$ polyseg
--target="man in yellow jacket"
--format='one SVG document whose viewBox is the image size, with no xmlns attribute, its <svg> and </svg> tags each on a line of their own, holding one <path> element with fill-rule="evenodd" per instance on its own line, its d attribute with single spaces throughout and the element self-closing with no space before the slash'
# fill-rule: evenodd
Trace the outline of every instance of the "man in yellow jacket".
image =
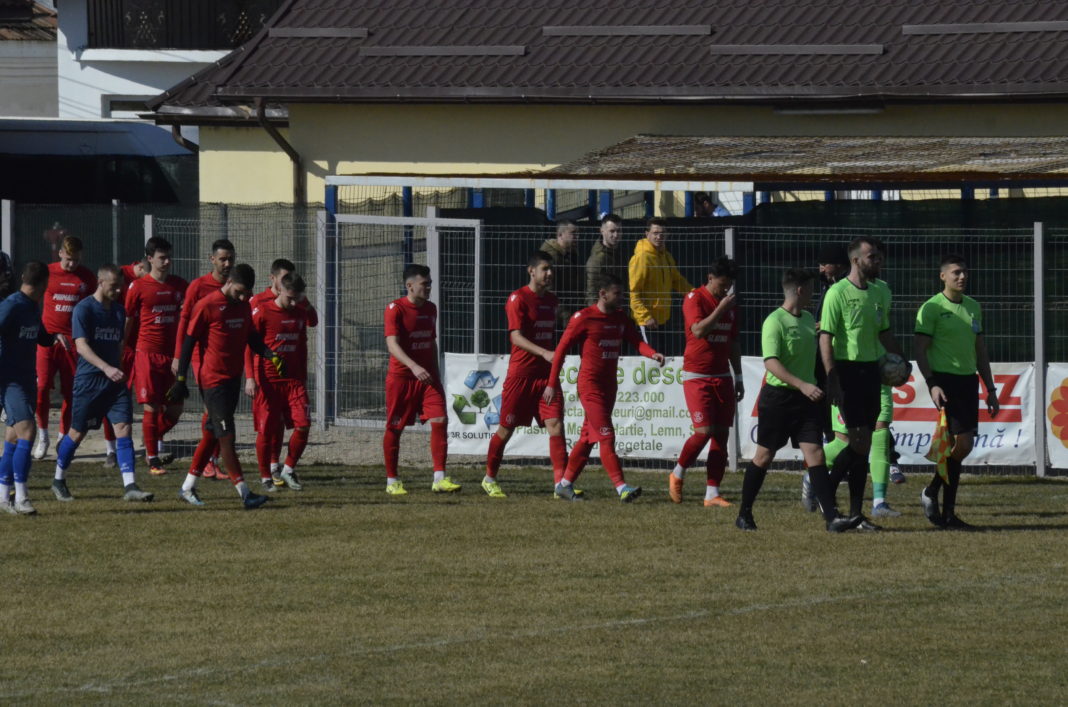
<svg viewBox="0 0 1068 707">
<path fill-rule="evenodd" d="M 666 223 L 662 218 L 651 218 L 647 223 L 646 237 L 638 241 L 628 267 L 631 314 L 641 330 L 643 338 L 649 344 L 650 333 L 664 326 L 670 317 L 672 292 L 686 294 L 694 288 L 680 272 L 673 257 L 666 249 L 667 234 Z M 664 346 L 667 342 L 661 340 L 660 345 Z"/>
</svg>

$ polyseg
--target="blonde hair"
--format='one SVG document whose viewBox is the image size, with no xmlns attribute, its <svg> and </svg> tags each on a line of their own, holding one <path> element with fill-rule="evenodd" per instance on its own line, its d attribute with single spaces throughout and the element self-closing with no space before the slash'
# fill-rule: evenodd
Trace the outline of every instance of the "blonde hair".
<svg viewBox="0 0 1068 707">
<path fill-rule="evenodd" d="M 80 238 L 73 236 L 66 236 L 62 241 L 58 252 L 64 253 L 72 257 L 80 255 L 83 249 L 83 244 Z"/>
</svg>

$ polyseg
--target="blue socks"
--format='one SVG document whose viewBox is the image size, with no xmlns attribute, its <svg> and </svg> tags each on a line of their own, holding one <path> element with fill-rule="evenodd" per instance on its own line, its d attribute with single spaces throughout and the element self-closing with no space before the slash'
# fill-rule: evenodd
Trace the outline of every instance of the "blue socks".
<svg viewBox="0 0 1068 707">
<path fill-rule="evenodd" d="M 3 455 L 0 459 L 0 485 L 7 487 L 12 486 L 14 481 L 13 460 L 17 444 L 5 441 Z"/>
<path fill-rule="evenodd" d="M 57 467 L 65 471 L 70 465 L 72 461 L 79 444 L 73 441 L 69 435 L 64 435 L 57 447 Z"/>
<path fill-rule="evenodd" d="M 23 484 L 27 482 L 28 476 L 32 461 L 31 456 L 31 451 L 32 445 L 29 440 L 19 439 L 16 444 L 13 454 L 13 470 L 14 480 L 16 484 Z"/>
<path fill-rule="evenodd" d="M 134 483 L 135 455 L 133 441 L 130 437 L 121 437 L 116 440 L 116 453 L 119 469 L 122 475 L 124 487 Z"/>
</svg>

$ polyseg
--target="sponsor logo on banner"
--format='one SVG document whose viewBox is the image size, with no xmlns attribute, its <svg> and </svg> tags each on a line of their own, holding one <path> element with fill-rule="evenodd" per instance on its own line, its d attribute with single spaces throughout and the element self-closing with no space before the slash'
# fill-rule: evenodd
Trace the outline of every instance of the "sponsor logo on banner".
<svg viewBox="0 0 1068 707">
<path fill-rule="evenodd" d="M 629 356 L 618 359 L 616 403 L 613 418 L 619 455 L 623 457 L 673 460 L 693 430 L 680 379 L 682 357 L 668 358 L 664 368 L 643 357 Z M 503 384 L 509 357 L 445 353 L 445 387 L 453 403 L 449 408 L 450 451 L 460 454 L 484 455 L 499 419 Z M 1035 464 L 1034 433 L 1036 403 L 1030 394 L 1033 384 L 1033 363 L 993 363 L 992 367 L 998 389 L 1001 412 L 992 420 L 985 408 L 985 391 L 980 397 L 980 425 L 974 450 L 967 464 L 1028 465 Z M 918 371 L 907 383 L 893 390 L 894 410 L 891 431 L 903 464 L 925 464 L 938 414 Z M 750 459 L 756 448 L 757 415 L 756 404 L 765 372 L 761 357 L 743 357 L 745 396 L 738 408 L 737 429 L 742 458 Z M 561 375 L 565 412 L 565 433 L 570 443 L 579 438 L 584 413 L 576 391 L 579 357 L 567 356 Z M 1051 432 L 1051 458 L 1054 442 L 1068 435 L 1068 365 L 1061 365 L 1059 377 L 1050 376 L 1051 390 L 1042 408 L 1059 411 L 1047 419 Z M 548 456 L 548 443 L 544 429 L 519 427 L 508 446 L 506 454 L 518 456 Z M 800 459 L 800 453 L 787 445 L 776 456 L 780 459 Z M 1057 443 L 1063 464 L 1068 468 L 1068 444 Z M 1062 387 L 1060 401 L 1055 409 L 1051 395 Z M 1058 432 L 1052 431 L 1055 419 Z"/>
<path fill-rule="evenodd" d="M 1044 408 L 1047 431 L 1047 446 L 1050 465 L 1055 468 L 1068 468 L 1068 363 L 1052 363 L 1048 365 L 1046 383 L 1047 387 L 1046 404 Z"/>
</svg>

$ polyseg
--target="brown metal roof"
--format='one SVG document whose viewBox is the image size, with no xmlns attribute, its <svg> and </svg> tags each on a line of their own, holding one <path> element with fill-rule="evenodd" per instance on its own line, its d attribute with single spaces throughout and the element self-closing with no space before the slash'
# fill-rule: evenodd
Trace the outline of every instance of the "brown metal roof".
<svg viewBox="0 0 1068 707">
<path fill-rule="evenodd" d="M 631 179 L 654 176 L 662 180 L 692 180 L 713 181 L 746 180 L 761 183 L 927 183 L 1023 181 L 1068 181 L 1068 137 L 982 137 L 960 138 L 934 137 L 723 137 L 639 135 L 538 175 L 555 178 Z"/>
<path fill-rule="evenodd" d="M 272 27 L 289 31 L 264 31 L 244 47 L 231 65 L 206 72 L 200 83 L 213 85 L 212 96 L 227 102 L 263 97 L 282 101 L 392 102 L 396 101 L 593 102 L 723 101 L 964 100 L 1068 96 L 1068 3 L 1044 1 L 938 0 L 664 0 L 655 3 L 642 0 L 403 0 L 292 0 L 274 16 Z M 161 104 L 194 107 L 208 101 L 198 88 L 171 91 Z M 522 48 L 474 56 L 432 50 L 441 47 Z M 389 52 L 388 47 L 423 48 L 421 52 Z M 597 26 L 611 27 L 611 33 L 590 30 Z M 679 32 L 680 27 L 699 28 L 693 33 Z"/>
<path fill-rule="evenodd" d="M 56 11 L 32 0 L 0 0 L 0 41 L 28 41 L 55 42 L 57 37 L 57 18 Z"/>
</svg>

